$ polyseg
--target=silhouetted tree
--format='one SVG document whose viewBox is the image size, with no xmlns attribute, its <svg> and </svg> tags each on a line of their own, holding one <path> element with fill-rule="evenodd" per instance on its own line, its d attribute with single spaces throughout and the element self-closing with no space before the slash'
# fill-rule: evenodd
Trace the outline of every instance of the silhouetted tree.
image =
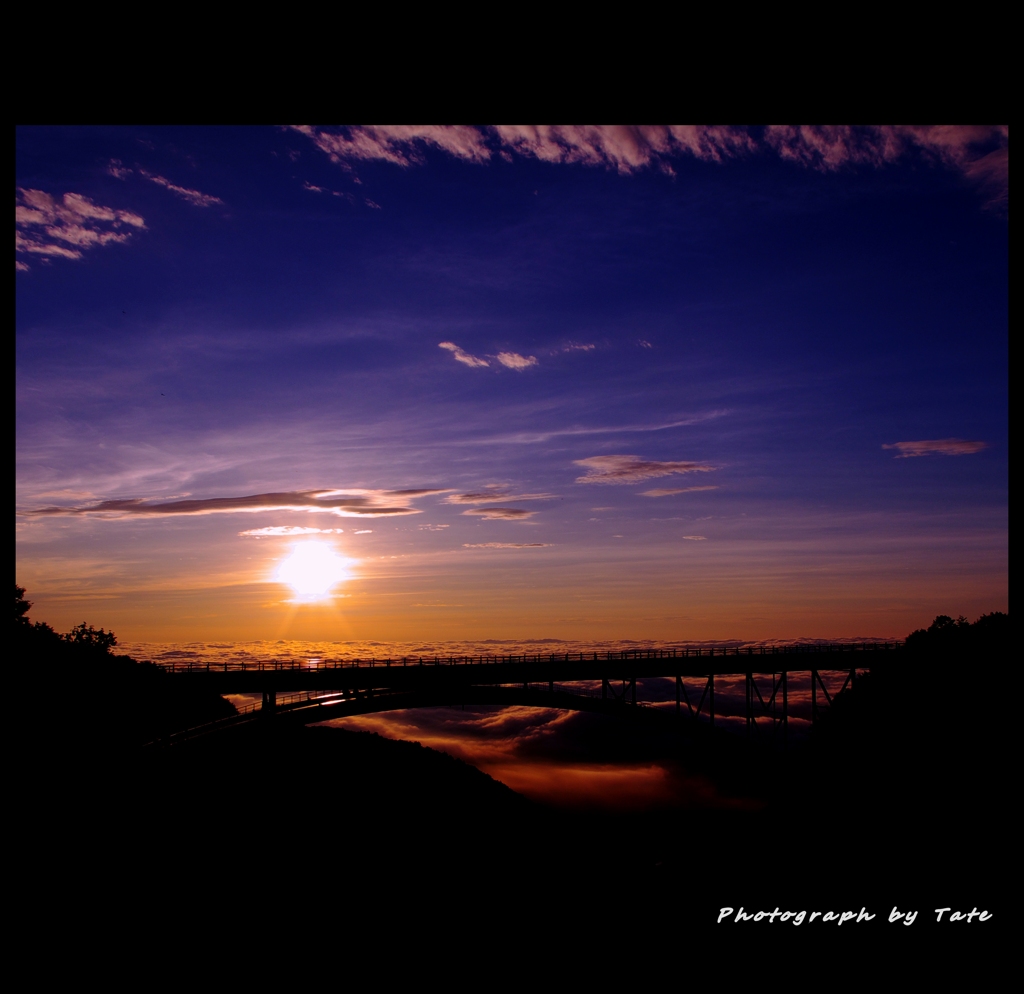
<svg viewBox="0 0 1024 994">
<path fill-rule="evenodd" d="M 50 625 L 40 622 L 31 623 L 27 613 L 33 604 L 24 598 L 25 588 L 15 585 L 15 615 L 16 631 L 23 648 L 32 648 L 37 650 L 45 648 L 53 649 L 60 643 L 75 647 L 78 652 L 83 652 L 109 654 L 111 649 L 118 644 L 115 633 L 96 628 L 84 622 L 74 627 L 68 633 L 58 634 Z"/>
<path fill-rule="evenodd" d="M 170 731 L 198 725 L 236 712 L 234 706 L 215 693 L 193 689 L 169 678 L 159 667 L 111 652 L 118 642 L 114 633 L 82 622 L 66 633 L 58 633 L 44 622 L 31 623 L 27 615 L 33 604 L 25 599 L 25 589 L 16 585 L 15 611 L 16 627 L 14 643 L 16 653 L 33 666 L 35 689 L 51 694 L 55 725 L 47 725 L 46 735 L 56 744 L 74 740 L 76 751 L 85 754 L 98 748 L 119 748 L 151 740 Z"/>
<path fill-rule="evenodd" d="M 108 632 L 101 628 L 97 630 L 84 622 L 74 627 L 70 632 L 61 635 L 60 638 L 64 641 L 80 648 L 108 653 L 111 648 L 117 644 L 116 636 L 112 631 Z"/>
<path fill-rule="evenodd" d="M 963 615 L 956 619 L 946 615 L 938 615 L 927 629 L 917 629 L 906 638 L 906 647 L 916 652 L 938 653 L 942 654 L 985 651 L 997 651 L 1006 647 L 1009 634 L 1009 616 L 1002 612 L 994 612 L 980 616 L 972 625 Z"/>
<path fill-rule="evenodd" d="M 15 585 L 15 647 L 21 651 L 48 652 L 59 646 L 61 638 L 48 624 L 40 622 L 31 623 L 27 613 L 33 604 L 24 598 L 25 588 Z"/>
<path fill-rule="evenodd" d="M 15 604 L 15 618 L 16 624 L 23 625 L 27 625 L 30 623 L 26 613 L 33 605 L 24 598 L 25 589 L 16 584 L 15 589 L 16 593 Z"/>
</svg>

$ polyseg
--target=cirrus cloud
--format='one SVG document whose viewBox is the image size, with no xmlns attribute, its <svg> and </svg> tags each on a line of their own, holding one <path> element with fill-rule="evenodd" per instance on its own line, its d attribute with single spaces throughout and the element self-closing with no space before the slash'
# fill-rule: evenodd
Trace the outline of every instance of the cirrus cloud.
<svg viewBox="0 0 1024 994">
<path fill-rule="evenodd" d="M 456 361 L 468 366 L 477 368 L 482 367 L 487 367 L 490 365 L 488 361 L 472 355 L 466 352 L 460 347 L 454 343 L 446 341 L 439 343 L 439 347 L 451 352 Z"/>
<path fill-rule="evenodd" d="M 784 125 L 755 129 L 725 126 L 679 125 L 505 125 L 486 127 L 431 125 L 376 125 L 330 129 L 302 126 L 296 128 L 338 165 L 351 172 L 353 161 L 382 161 L 405 167 L 425 163 L 424 149 L 431 148 L 467 162 L 483 164 L 498 158 L 508 161 L 515 155 L 554 164 L 576 164 L 609 169 L 625 175 L 652 167 L 673 174 L 672 160 L 688 157 L 716 163 L 754 154 L 773 154 L 792 164 L 825 172 L 860 166 L 879 167 L 913 156 L 956 170 L 989 191 L 992 205 L 1005 203 L 1008 189 L 1008 127 L 996 125 Z"/>
<path fill-rule="evenodd" d="M 714 468 L 701 463 L 686 461 L 663 461 L 647 460 L 635 455 L 597 456 L 575 461 L 575 465 L 586 467 L 587 474 L 576 479 L 576 483 L 629 484 L 645 480 L 675 474 L 710 471 Z"/>
<path fill-rule="evenodd" d="M 937 454 L 951 456 L 974 454 L 988 447 L 988 443 L 981 441 L 972 441 L 956 438 L 899 442 L 890 444 L 883 444 L 882 449 L 898 449 L 898 455 L 894 458 L 909 458 Z"/>
<path fill-rule="evenodd" d="M 671 489 L 667 488 L 657 488 L 643 492 L 639 495 L 653 498 L 657 498 L 684 493 L 707 491 L 718 489 L 717 486 L 712 485 L 708 486 L 696 486 L 692 487 Z"/>
<path fill-rule="evenodd" d="M 517 353 L 511 352 L 498 352 L 497 357 L 498 361 L 503 365 L 509 368 L 521 371 L 538 364 L 537 358 L 533 356 L 525 357 Z"/>
<path fill-rule="evenodd" d="M 547 500 L 554 499 L 557 495 L 544 493 L 528 494 L 513 494 L 509 492 L 496 489 L 489 489 L 485 491 L 460 494 L 452 494 L 444 499 L 444 503 L 455 504 L 476 504 L 495 503 L 505 501 L 538 500 Z"/>
<path fill-rule="evenodd" d="M 442 490 L 421 489 L 391 491 L 351 490 L 314 490 L 272 493 L 237 497 L 205 498 L 154 502 L 143 498 L 105 500 L 86 506 L 41 508 L 27 513 L 38 515 L 99 515 L 116 518 L 176 515 L 202 515 L 220 513 L 253 513 L 263 511 L 321 512 L 347 517 L 372 517 L 397 516 L 421 513 L 418 509 L 409 504 L 416 497 L 446 492 Z"/>
<path fill-rule="evenodd" d="M 290 526 L 269 526 L 261 528 L 245 530 L 238 533 L 240 537 L 252 537 L 256 538 L 269 537 L 287 537 L 311 534 L 339 534 L 344 533 L 344 529 L 338 528 L 331 528 L 323 529 L 312 527 Z"/>
<path fill-rule="evenodd" d="M 95 204 L 89 197 L 75 193 L 65 193 L 60 200 L 41 190 L 19 188 L 16 195 L 16 252 L 40 256 L 48 259 L 58 257 L 78 259 L 88 250 L 110 244 L 122 244 L 128 241 L 136 231 L 147 228 L 143 218 L 131 212 Z M 23 261 L 17 268 L 24 270 L 29 267 Z"/>
<path fill-rule="evenodd" d="M 552 543 L 512 543 L 491 542 L 487 543 L 463 543 L 463 548 L 476 549 L 486 548 L 507 549 L 542 548 L 552 547 Z"/>
<path fill-rule="evenodd" d="M 215 196 L 205 194 L 198 190 L 180 186 L 162 176 L 153 174 L 141 167 L 137 167 L 138 174 L 151 182 L 161 186 L 197 207 L 208 207 L 218 204 L 223 205 L 223 200 Z M 121 180 L 127 180 L 136 170 L 124 166 L 120 160 L 114 159 L 109 162 L 106 172 L 110 175 Z M 309 187 L 313 189 L 320 189 L 315 187 Z"/>
<path fill-rule="evenodd" d="M 491 150 L 486 146 L 482 132 L 475 127 L 456 125 L 408 125 L 356 126 L 333 131 L 301 125 L 291 127 L 306 136 L 336 164 L 346 167 L 350 161 L 384 161 L 403 166 L 423 163 L 422 147 L 433 147 L 457 158 L 474 162 L 485 162 L 491 157 Z"/>
<path fill-rule="evenodd" d="M 473 508 L 463 511 L 462 515 L 478 516 L 488 520 L 504 520 L 513 521 L 526 520 L 537 512 L 507 507 L 487 507 L 485 508 Z"/>
<path fill-rule="evenodd" d="M 140 175 L 152 182 L 165 188 L 187 202 L 200 207 L 208 207 L 224 203 L 222 199 L 212 195 L 205 194 L 200 191 L 175 184 L 164 177 L 150 173 L 143 169 L 139 169 Z"/>
</svg>

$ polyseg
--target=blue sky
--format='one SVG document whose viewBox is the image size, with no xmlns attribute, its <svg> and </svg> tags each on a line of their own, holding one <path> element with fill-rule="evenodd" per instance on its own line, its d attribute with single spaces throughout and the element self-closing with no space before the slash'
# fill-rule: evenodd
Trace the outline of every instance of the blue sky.
<svg viewBox="0 0 1024 994">
<path fill-rule="evenodd" d="M 133 638 L 682 637 L 902 634 L 937 615 L 1007 609 L 1007 245 L 1005 129 L 422 129 L 326 128 L 25 128 L 18 131 L 18 577 L 44 617 L 65 628 L 87 616 Z M 317 542 L 350 566 L 320 600 L 301 602 L 276 578 L 279 565 L 300 543 Z"/>
</svg>

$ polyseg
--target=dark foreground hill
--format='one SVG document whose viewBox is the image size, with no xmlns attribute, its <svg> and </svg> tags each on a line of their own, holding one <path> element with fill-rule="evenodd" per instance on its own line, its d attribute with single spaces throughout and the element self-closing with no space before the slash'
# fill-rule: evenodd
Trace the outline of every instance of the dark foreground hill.
<svg viewBox="0 0 1024 994">
<path fill-rule="evenodd" d="M 60 658 L 79 691 L 93 694 L 101 721 L 85 720 L 76 694 L 16 735 L 13 762 L 28 787 L 21 817 L 35 845 L 38 896 L 59 895 L 56 913 L 87 919 L 99 893 L 151 928 L 215 928 L 227 920 L 259 922 L 330 906 L 331 921 L 350 924 L 353 915 L 410 916 L 424 929 L 442 919 L 466 928 L 506 916 L 548 928 L 623 926 L 673 930 L 711 925 L 721 906 L 859 907 L 998 905 L 1009 862 L 1006 801 L 1015 786 L 1005 736 L 988 696 L 964 694 L 1000 668 L 1004 643 L 992 639 L 992 624 L 972 641 L 963 625 L 917 640 L 916 656 L 904 669 L 872 673 L 839 701 L 804 749 L 745 755 L 743 748 L 682 736 L 670 758 L 768 800 L 761 808 L 570 814 L 537 806 L 467 764 L 416 744 L 332 728 L 279 728 L 262 722 L 175 748 L 142 748 L 152 719 L 124 718 L 149 701 L 161 725 L 190 723 L 231 706 L 219 700 L 181 701 L 161 696 L 161 676 L 107 650 L 92 688 L 71 667 L 97 646 L 81 646 Z"/>
</svg>

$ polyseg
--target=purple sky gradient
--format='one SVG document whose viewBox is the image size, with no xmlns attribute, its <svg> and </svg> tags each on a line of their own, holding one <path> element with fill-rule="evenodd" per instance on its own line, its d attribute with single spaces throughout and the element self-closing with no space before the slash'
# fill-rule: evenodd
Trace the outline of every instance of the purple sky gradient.
<svg viewBox="0 0 1024 994">
<path fill-rule="evenodd" d="M 86 618 L 134 641 L 227 638 L 736 638 L 904 634 L 938 615 L 1007 609 L 1007 130 L 998 128 L 706 129 L 97 128 L 20 128 L 17 153 L 17 577 L 37 606 L 34 614 L 64 629 Z M 297 541 L 324 540 L 359 566 L 325 603 L 296 606 L 272 574 Z"/>
</svg>

